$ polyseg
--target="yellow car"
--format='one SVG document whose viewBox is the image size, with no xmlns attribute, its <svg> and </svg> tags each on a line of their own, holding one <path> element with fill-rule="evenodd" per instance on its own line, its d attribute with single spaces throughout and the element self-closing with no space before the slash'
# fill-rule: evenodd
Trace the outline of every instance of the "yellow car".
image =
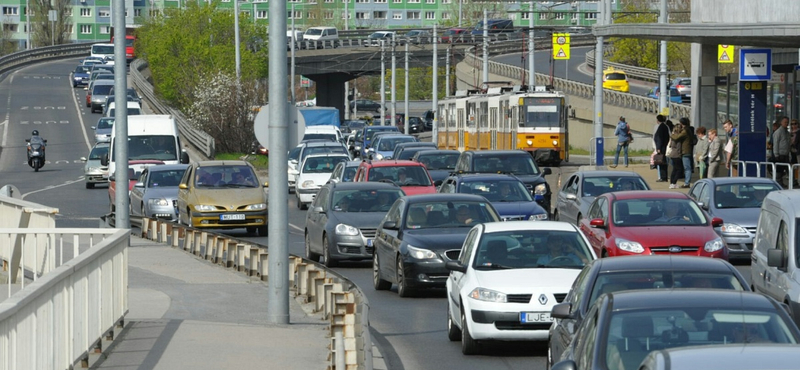
<svg viewBox="0 0 800 370">
<path fill-rule="evenodd" d="M 612 67 L 610 67 L 603 71 L 603 88 L 627 93 L 629 92 L 629 84 L 626 73 L 620 70 L 616 70 Z"/>
<path fill-rule="evenodd" d="M 179 185 L 177 203 L 178 222 L 196 228 L 208 228 L 223 229 L 246 228 L 248 233 L 266 236 L 268 232 L 267 196 L 263 188 L 269 185 L 260 183 L 251 164 L 245 161 L 203 161 L 189 165 Z"/>
</svg>

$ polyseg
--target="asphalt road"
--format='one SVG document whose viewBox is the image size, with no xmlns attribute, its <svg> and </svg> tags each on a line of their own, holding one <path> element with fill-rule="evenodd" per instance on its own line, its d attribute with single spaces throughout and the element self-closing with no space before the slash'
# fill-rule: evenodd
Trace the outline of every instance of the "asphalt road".
<svg viewBox="0 0 800 370">
<path fill-rule="evenodd" d="M 26 200 L 58 208 L 57 227 L 98 227 L 99 218 L 109 210 L 107 188 L 85 189 L 82 177 L 83 165 L 78 158 L 87 155 L 93 140 L 89 127 L 99 118 L 99 114 L 91 114 L 83 103 L 84 90 L 71 88 L 68 76 L 77 61 L 78 59 L 43 63 L 21 69 L 0 81 L 0 101 L 6 101 L 4 119 L 2 127 L 2 149 L 0 156 L 0 185 L 12 184 L 18 187 Z M 371 304 L 370 319 L 372 334 L 384 357 L 389 369 L 439 370 L 452 369 L 545 369 L 546 348 L 543 343 L 501 343 L 488 346 L 486 355 L 466 357 L 460 353 L 460 342 L 449 342 L 446 335 L 446 303 L 444 291 L 431 291 L 417 298 L 399 298 L 394 287 L 391 291 L 374 291 L 371 282 L 371 262 L 345 264 L 336 270 L 356 283 L 366 294 Z M 49 141 L 47 157 L 49 162 L 36 174 L 25 162 L 25 139 L 35 127 Z M 303 255 L 303 229 L 306 211 L 297 210 L 294 196 L 287 193 L 289 233 L 288 252 L 295 255 Z M 553 174 L 547 177 L 551 187 L 558 190 L 558 181 L 577 169 L 581 161 L 576 158 L 570 165 L 553 169 Z M 267 246 L 270 239 L 259 237 L 246 237 L 243 231 L 225 232 Z M 744 276 L 749 277 L 749 266 L 740 266 Z"/>
</svg>

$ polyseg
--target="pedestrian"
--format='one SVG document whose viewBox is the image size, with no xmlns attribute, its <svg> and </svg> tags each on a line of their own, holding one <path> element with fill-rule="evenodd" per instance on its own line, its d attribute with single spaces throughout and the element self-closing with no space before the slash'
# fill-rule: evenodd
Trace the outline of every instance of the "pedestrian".
<svg viewBox="0 0 800 370">
<path fill-rule="evenodd" d="M 619 163 L 619 155 L 621 150 L 624 151 L 624 164 L 627 168 L 629 160 L 628 155 L 629 144 L 631 140 L 630 128 L 626 121 L 625 117 L 621 116 L 618 123 L 616 128 L 614 134 L 618 139 L 618 144 L 616 148 L 614 163 L 610 168 L 616 168 Z"/>
<path fill-rule="evenodd" d="M 679 187 L 684 188 L 689 188 L 690 184 L 692 167 L 692 153 L 691 136 L 689 128 L 689 119 L 684 117 L 676 124 L 671 136 L 674 145 L 671 157 L 675 160 L 675 164 L 672 172 L 670 188 L 678 188 L 677 181 L 680 169 L 678 163 L 679 161 L 684 174 L 684 184 Z"/>
<path fill-rule="evenodd" d="M 707 172 L 708 168 L 708 151 L 710 142 L 709 141 L 706 134 L 706 128 L 701 126 L 697 128 L 696 133 L 697 139 L 698 137 L 697 143 L 695 146 L 695 159 L 699 172 L 699 179 L 708 178 Z"/>
<path fill-rule="evenodd" d="M 773 134 L 773 152 L 775 157 L 776 169 L 776 178 L 778 182 L 786 184 L 788 187 L 788 180 L 786 179 L 790 162 L 790 152 L 791 142 L 789 128 L 789 118 L 784 116 L 780 120 L 780 125 Z"/>
<path fill-rule="evenodd" d="M 732 162 L 738 162 L 738 133 L 731 120 L 727 119 L 723 124 L 723 128 L 726 132 L 727 137 L 727 141 L 724 148 L 725 154 L 725 163 L 726 169 L 730 170 L 730 175 L 733 177 L 738 177 L 738 164 L 736 165 Z"/>
<path fill-rule="evenodd" d="M 670 130 L 666 123 L 666 117 L 660 114 L 656 116 L 657 126 L 653 137 L 656 153 L 665 156 L 665 162 L 657 166 L 658 176 L 657 182 L 665 182 L 667 179 L 667 171 L 666 152 L 670 137 Z"/>
<path fill-rule="evenodd" d="M 708 131 L 708 152 L 707 159 L 709 164 L 708 171 L 708 177 L 711 178 L 717 177 L 717 171 L 721 162 L 723 162 L 724 148 L 724 144 L 721 138 L 718 137 L 716 128 Z"/>
<path fill-rule="evenodd" d="M 772 130 L 766 134 L 768 134 L 767 146 L 768 154 L 767 152 L 769 162 L 775 162 L 774 143 L 774 137 L 776 132 L 780 126 L 779 119 L 772 123 Z"/>
<path fill-rule="evenodd" d="M 682 160 L 676 161 L 674 162 L 670 160 L 670 166 L 678 168 L 672 168 L 670 171 L 670 175 L 674 171 L 676 171 L 678 175 L 677 176 L 676 181 L 684 178 L 685 177 L 684 173 L 683 164 Z M 668 128 L 669 128 L 670 136 L 674 130 L 675 126 L 672 121 L 668 119 L 666 122 Z"/>
</svg>

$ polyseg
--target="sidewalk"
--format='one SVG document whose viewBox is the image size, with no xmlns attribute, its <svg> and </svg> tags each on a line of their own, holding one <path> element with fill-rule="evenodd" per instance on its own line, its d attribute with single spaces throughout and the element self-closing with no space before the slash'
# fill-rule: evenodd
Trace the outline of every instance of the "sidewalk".
<svg viewBox="0 0 800 370">
<path fill-rule="evenodd" d="M 318 315 L 309 313 L 300 302 L 290 298 L 290 325 L 272 325 L 267 322 L 267 285 L 259 279 L 246 277 L 168 246 L 132 236 L 129 251 L 129 312 L 125 319 L 125 326 L 118 339 L 93 362 L 91 369 L 229 369 L 243 368 L 282 369 L 327 369 L 329 347 L 328 324 Z"/>
</svg>

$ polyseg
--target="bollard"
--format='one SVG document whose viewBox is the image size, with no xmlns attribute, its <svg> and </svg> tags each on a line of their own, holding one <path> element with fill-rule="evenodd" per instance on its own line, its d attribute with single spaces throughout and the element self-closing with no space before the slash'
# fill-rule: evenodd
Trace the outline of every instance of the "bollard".
<svg viewBox="0 0 800 370">
<path fill-rule="evenodd" d="M 346 365 L 345 357 L 344 352 L 345 352 L 344 339 L 342 333 L 337 333 L 335 337 L 335 342 L 334 349 L 335 347 L 334 356 L 335 361 L 334 364 L 336 370 L 344 370 Z"/>
<path fill-rule="evenodd" d="M 256 276 L 258 269 L 258 263 L 259 259 L 258 257 L 260 248 L 256 246 L 251 246 L 249 253 L 249 261 L 247 275 L 250 276 Z"/>
<path fill-rule="evenodd" d="M 306 295 L 308 298 L 307 302 L 311 302 L 315 299 L 316 291 L 314 287 L 314 282 L 316 278 L 324 277 L 324 271 L 317 270 L 309 271 L 305 289 Z"/>
<path fill-rule="evenodd" d="M 262 281 L 267 281 L 268 279 L 268 254 L 266 251 L 262 250 L 260 253 L 259 257 L 260 261 L 259 272 L 259 277 L 260 275 Z"/>
<path fill-rule="evenodd" d="M 318 312 L 324 308 L 325 294 L 324 285 L 332 283 L 332 279 L 322 276 L 317 278 L 312 282 L 314 291 L 315 301 L 314 299 L 315 307 L 314 312 Z"/>
<path fill-rule="evenodd" d="M 141 233 L 140 237 L 145 238 L 147 237 L 149 223 L 148 225 L 148 218 L 142 218 Z"/>
<path fill-rule="evenodd" d="M 329 285 L 325 293 L 325 302 L 324 306 L 323 319 L 327 320 L 330 318 L 333 311 L 333 308 L 335 301 L 333 294 L 336 293 L 343 293 L 343 286 L 339 283 L 333 283 Z"/>
<path fill-rule="evenodd" d="M 294 287 L 297 295 L 305 295 L 305 291 L 303 287 L 305 286 L 305 282 L 307 278 L 308 271 L 315 266 L 308 264 L 299 264 L 296 272 L 297 276 L 295 280 L 296 284 Z"/>
<path fill-rule="evenodd" d="M 248 247 L 247 245 L 243 244 L 237 244 L 236 250 L 235 263 L 235 269 L 238 271 L 243 271 L 245 267 L 245 251 Z"/>
</svg>

